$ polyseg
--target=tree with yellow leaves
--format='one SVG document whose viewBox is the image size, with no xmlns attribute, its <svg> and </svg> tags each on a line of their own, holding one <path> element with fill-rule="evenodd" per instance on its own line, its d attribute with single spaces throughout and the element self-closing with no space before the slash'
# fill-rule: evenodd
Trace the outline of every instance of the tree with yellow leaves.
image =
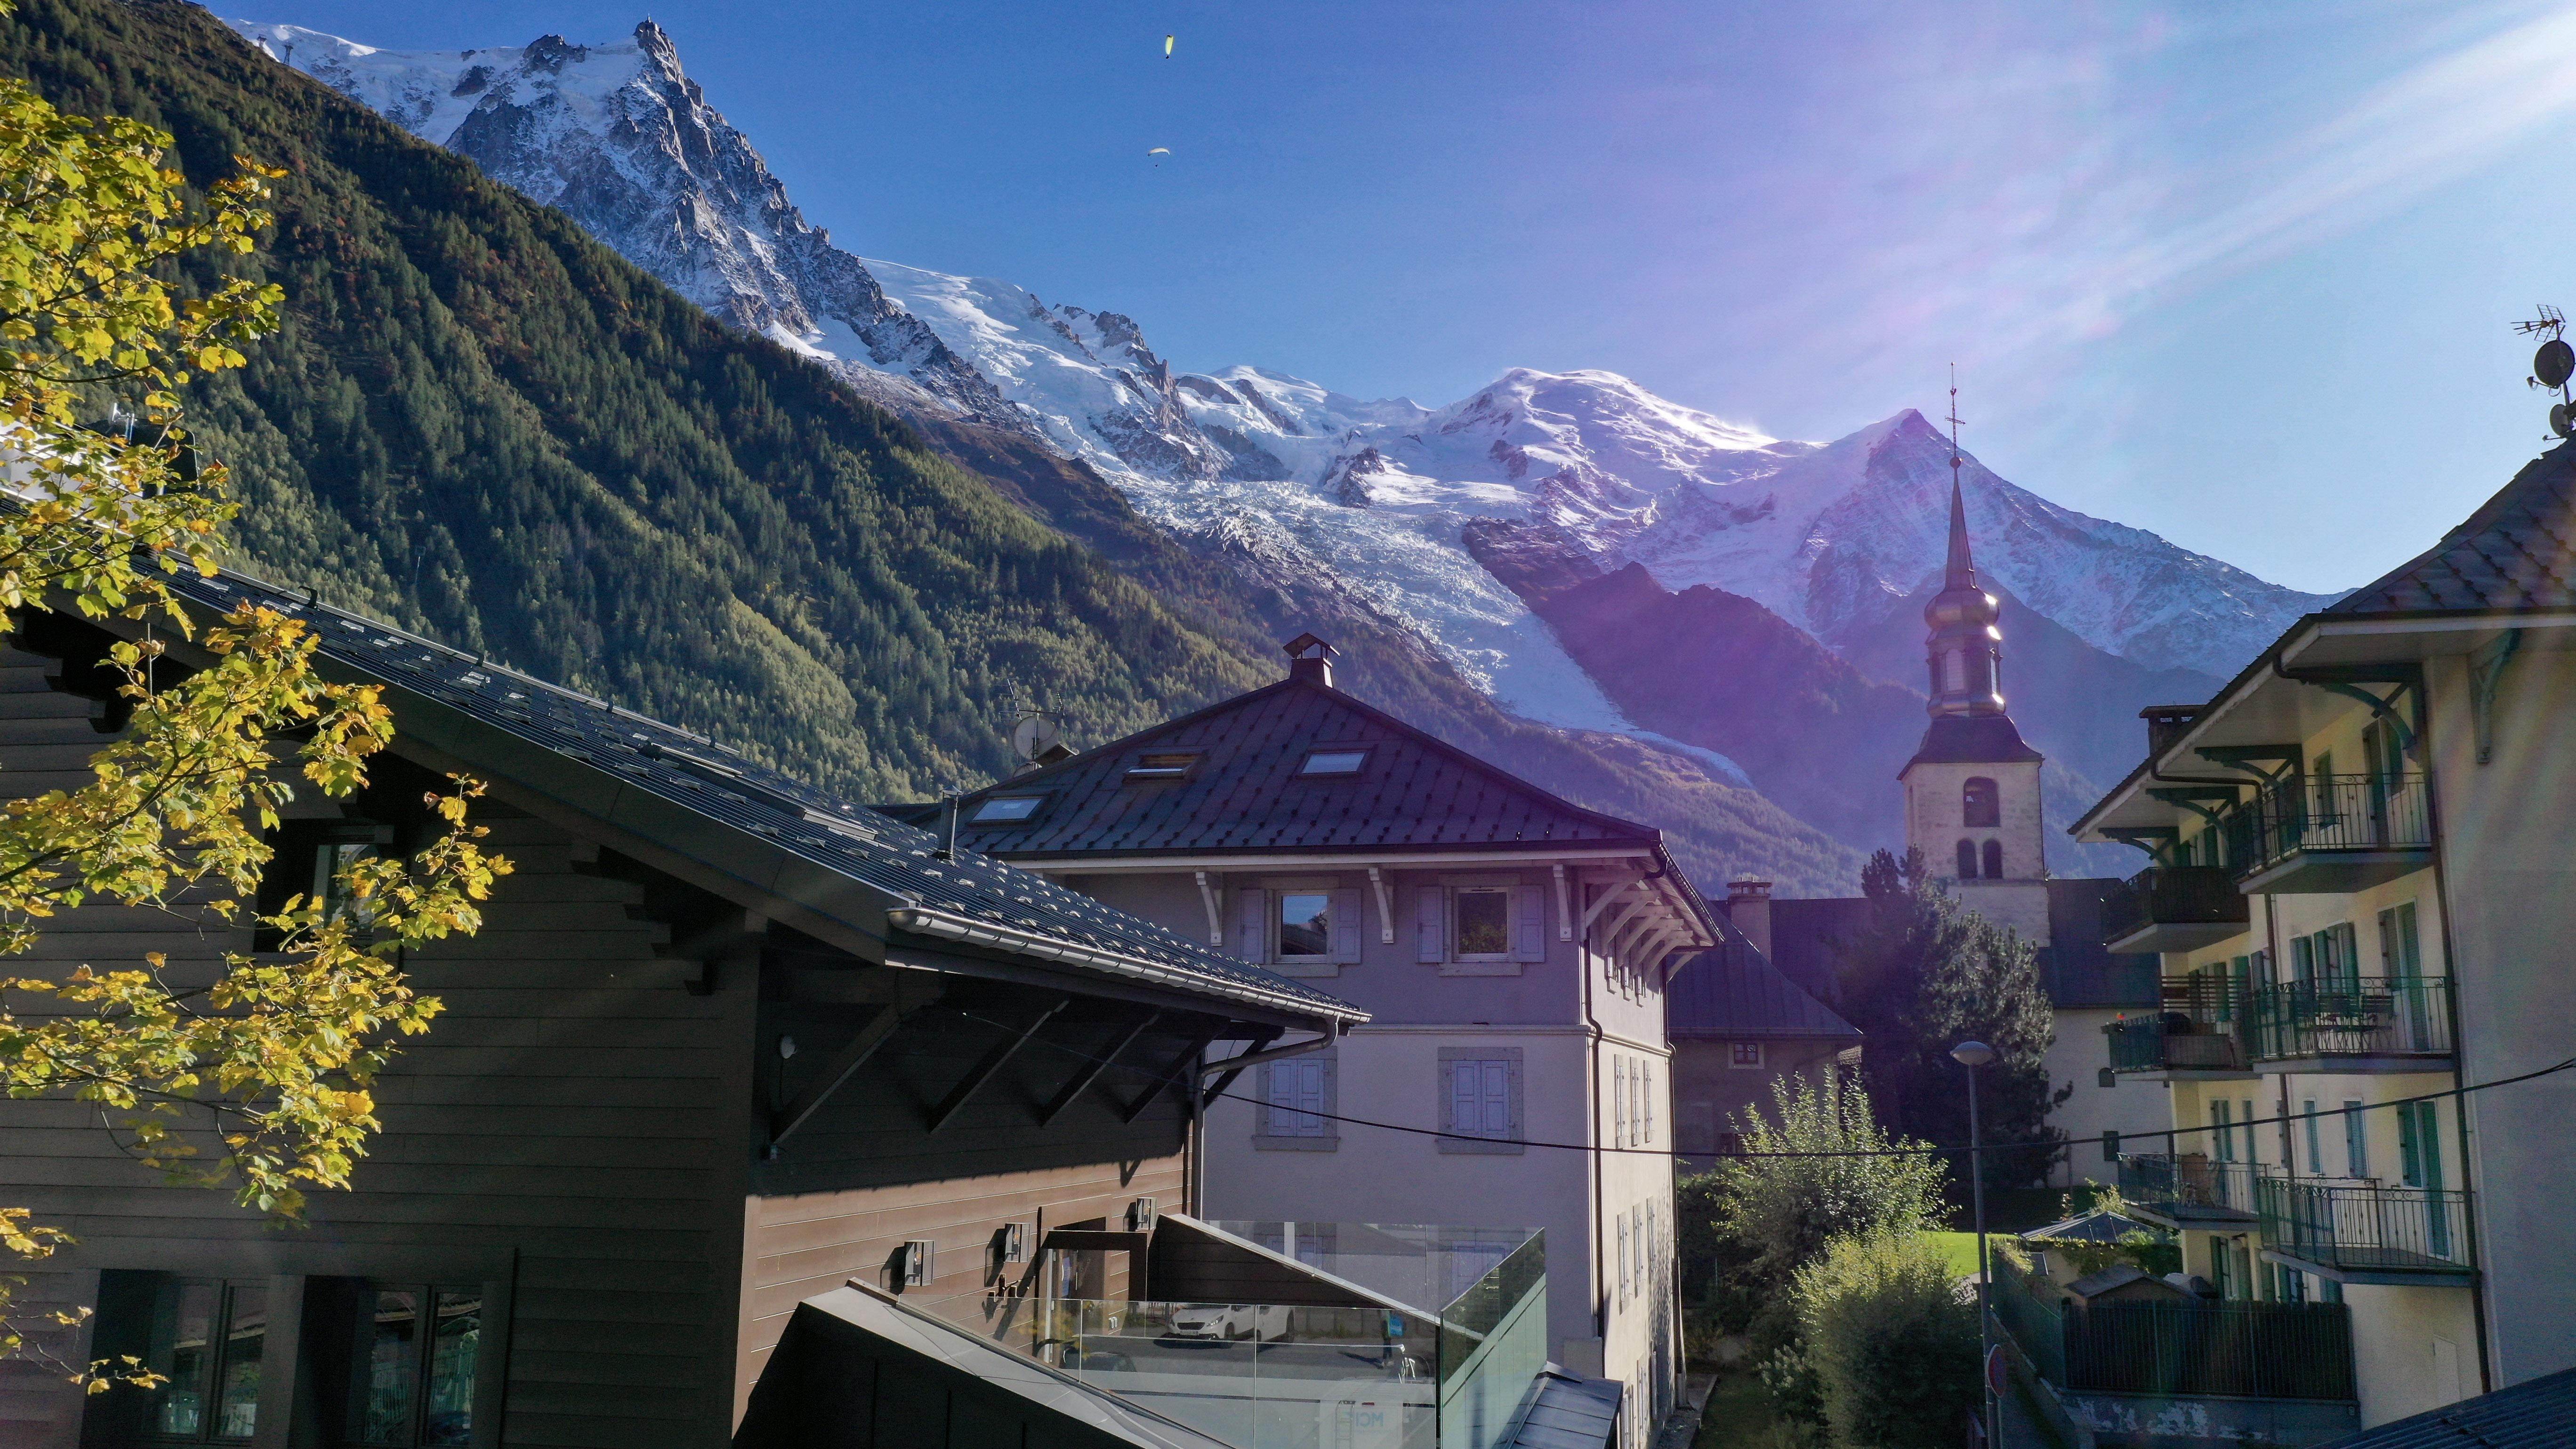
<svg viewBox="0 0 2576 1449">
<path fill-rule="evenodd" d="M 0 978 L 0 1086 L 12 1097 L 96 1101 L 139 1158 L 183 1181 L 229 1188 L 243 1206 L 293 1221 L 311 1189 L 343 1189 L 378 1120 L 368 1088 L 400 1037 L 425 1031 L 440 1005 L 405 984 L 403 951 L 480 927 L 478 904 L 509 863 L 484 852 L 465 816 L 474 781 L 423 802 L 441 824 L 431 844 L 411 859 L 362 858 L 343 867 L 327 902 L 297 895 L 266 917 L 254 905 L 280 811 L 303 786 L 342 797 L 366 784 L 368 760 L 392 739 L 392 720 L 373 686 L 328 683 L 314 671 L 317 640 L 300 620 L 255 607 L 215 620 L 191 618 L 165 584 L 178 570 L 212 571 L 217 531 L 233 514 L 221 467 L 194 468 L 179 426 L 178 390 L 194 375 L 243 365 L 243 348 L 276 327 L 280 289 L 235 276 L 189 296 L 176 277 L 188 254 L 252 252 L 272 171 L 246 160 L 199 198 L 163 160 L 172 138 L 138 121 L 65 116 L 20 81 L 0 81 L 0 610 L 56 609 L 121 627 L 109 654 L 131 722 L 94 757 L 87 784 L 0 804 L 0 957 L 26 955 L 59 911 L 98 901 L 274 933 L 274 949 L 228 951 L 218 970 L 177 971 L 159 957 Z M 0 1201 L 0 1247 L 39 1259 L 70 1239 L 26 1208 Z M 0 1352 L 21 1352 L 44 1317 L 12 1316 L 10 1279 L 0 1281 Z M 97 1390 L 140 1371 L 127 1365 L 67 1365 Z M 82 425 L 113 406 L 120 426 Z"/>
</svg>

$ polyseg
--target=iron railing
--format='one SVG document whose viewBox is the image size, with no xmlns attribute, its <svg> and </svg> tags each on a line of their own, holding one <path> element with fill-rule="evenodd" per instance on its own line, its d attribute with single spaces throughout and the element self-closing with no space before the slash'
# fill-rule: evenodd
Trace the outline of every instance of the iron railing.
<svg viewBox="0 0 2576 1449">
<path fill-rule="evenodd" d="M 2300 852 L 2377 851 L 2431 848 L 2429 794 L 2422 774 L 2397 775 L 2326 775 L 2292 778 L 2264 788 L 2255 799 L 2227 812 L 2221 823 L 2229 867 L 2240 875 L 2275 864 Z"/>
<path fill-rule="evenodd" d="M 2313 980 L 2252 987 L 2247 991 L 2253 1055 L 2264 1060 L 2318 1056 L 2448 1056 L 2452 1050 L 2449 1015 L 2449 980 L 2442 977 L 2378 977 L 2332 976 Z"/>
<path fill-rule="evenodd" d="M 2151 867 L 2130 878 L 2124 889 L 2106 895 L 2101 911 L 2104 941 L 2117 941 L 2149 925 L 2244 924 L 2250 922 L 2248 899 L 2237 889 L 2229 872 L 2219 865 Z"/>
<path fill-rule="evenodd" d="M 2025 1350 L 2041 1377 L 2071 1392 L 2351 1401 L 2357 1396 L 2349 1309 L 2340 1304 L 2116 1301 L 2084 1306 L 2062 1299 L 2036 1279 L 2009 1270 L 1999 1275 L 1990 1298 L 1998 1324 Z"/>
<path fill-rule="evenodd" d="M 2111 1067 L 2115 1072 L 2165 1070 L 2240 1071 L 2247 1068 L 2241 1040 L 2230 1027 L 2197 1021 L 2175 1012 L 2153 1017 L 2125 1017 L 2103 1027 L 2109 1042 Z"/>
<path fill-rule="evenodd" d="M 2455 1273 L 2472 1266 L 2467 1194 L 2460 1191 L 2331 1180 L 2297 1180 L 2265 1176 L 2256 1185 L 2265 1246 L 2321 1266 L 2353 1271 Z"/>
<path fill-rule="evenodd" d="M 2257 1213 L 2255 1164 L 2221 1160 L 2201 1154 L 2173 1155 L 2122 1155 L 2118 1161 L 2119 1186 L 2123 1199 L 2139 1208 L 2174 1220 L 2197 1219 L 2231 1221 L 2250 1221 Z"/>
</svg>

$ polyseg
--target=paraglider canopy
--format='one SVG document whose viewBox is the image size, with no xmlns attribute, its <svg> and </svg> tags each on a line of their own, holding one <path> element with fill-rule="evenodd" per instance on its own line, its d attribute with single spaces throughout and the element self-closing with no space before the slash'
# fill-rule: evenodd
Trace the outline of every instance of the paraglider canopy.
<svg viewBox="0 0 2576 1449">
<path fill-rule="evenodd" d="M 1165 58 L 1172 58 L 1175 36 L 1167 33 L 1164 51 Z"/>
<path fill-rule="evenodd" d="M 1171 154 L 1169 148 L 1157 147 L 1149 150 L 1149 156 L 1158 155 Z"/>
</svg>

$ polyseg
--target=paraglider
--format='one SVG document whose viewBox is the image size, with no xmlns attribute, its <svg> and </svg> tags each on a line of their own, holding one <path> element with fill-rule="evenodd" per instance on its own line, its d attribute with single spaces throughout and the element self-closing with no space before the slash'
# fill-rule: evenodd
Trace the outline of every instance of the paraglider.
<svg viewBox="0 0 2576 1449">
<path fill-rule="evenodd" d="M 1164 58 L 1172 58 L 1175 39 L 1175 35 L 1167 34 L 1165 41 Z"/>
<path fill-rule="evenodd" d="M 1163 147 L 1158 147 L 1148 150 L 1149 159 L 1171 154 L 1169 148 Z M 1159 168 L 1159 160 L 1153 163 Z"/>
</svg>

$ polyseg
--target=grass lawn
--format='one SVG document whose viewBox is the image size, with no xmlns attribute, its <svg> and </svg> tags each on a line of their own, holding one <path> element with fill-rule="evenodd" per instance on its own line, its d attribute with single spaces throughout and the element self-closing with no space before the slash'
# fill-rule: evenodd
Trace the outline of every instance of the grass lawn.
<svg viewBox="0 0 2576 1449">
<path fill-rule="evenodd" d="M 1931 1232 L 1924 1235 L 1940 1251 L 1954 1279 L 1975 1274 L 1978 1269 L 1976 1235 L 1972 1232 Z M 1990 1249 L 1995 1235 L 1990 1228 L 1989 1237 Z"/>
<path fill-rule="evenodd" d="M 1748 1367 L 1722 1373 L 1708 1398 L 1693 1449 L 1775 1449 L 1774 1423 L 1767 1394 L 1753 1371 Z"/>
</svg>

